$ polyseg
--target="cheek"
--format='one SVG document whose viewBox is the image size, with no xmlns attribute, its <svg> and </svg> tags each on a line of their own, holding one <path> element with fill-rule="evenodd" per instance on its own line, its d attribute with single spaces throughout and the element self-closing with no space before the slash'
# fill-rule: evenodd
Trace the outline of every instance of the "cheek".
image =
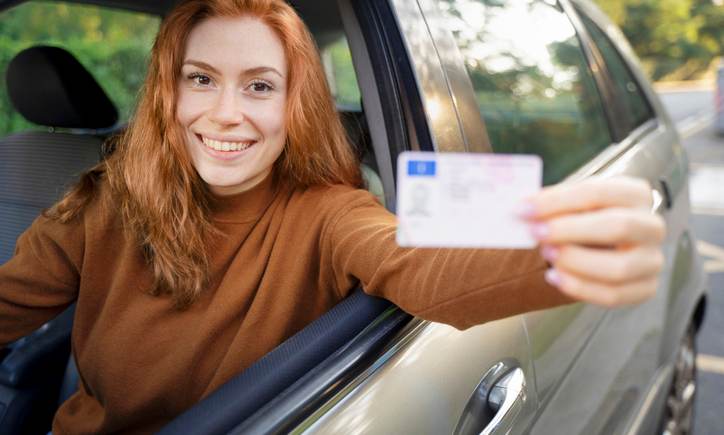
<svg viewBox="0 0 724 435">
<path fill-rule="evenodd" d="M 287 126 L 286 125 L 286 112 L 284 104 L 276 104 L 266 107 L 263 113 L 260 113 L 260 119 L 264 124 L 267 135 L 277 138 L 281 138 L 282 142 L 286 139 Z"/>
<path fill-rule="evenodd" d="M 196 95 L 189 92 L 180 91 L 178 95 L 178 100 L 176 110 L 176 118 L 181 125 L 187 127 L 200 116 L 203 111 L 204 103 L 200 95 Z"/>
<path fill-rule="evenodd" d="M 182 125 L 186 125 L 191 118 L 189 112 L 191 107 L 193 107 L 189 104 L 188 97 L 184 93 L 180 93 L 178 98 L 176 110 L 176 117 L 178 122 Z"/>
</svg>

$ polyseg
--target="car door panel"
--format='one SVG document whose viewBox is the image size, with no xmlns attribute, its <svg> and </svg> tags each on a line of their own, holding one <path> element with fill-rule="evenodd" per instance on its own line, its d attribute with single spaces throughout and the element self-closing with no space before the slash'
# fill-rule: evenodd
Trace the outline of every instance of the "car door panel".
<svg viewBox="0 0 724 435">
<path fill-rule="evenodd" d="M 427 434 L 453 433 L 476 387 L 487 371 L 501 360 L 515 361 L 523 371 L 528 385 L 533 386 L 533 368 L 530 362 L 526 336 L 520 315 L 460 331 L 449 326 L 423 321 L 401 333 L 393 342 L 388 352 L 364 374 L 326 406 L 299 426 L 300 433 L 404 433 Z M 517 416 L 511 433 L 525 433 L 537 406 L 535 388 L 527 388 L 523 408 Z"/>
<path fill-rule="evenodd" d="M 564 128 L 569 128 L 568 112 L 550 112 L 562 108 L 563 104 L 542 106 L 544 108 L 527 107 L 538 95 L 531 91 L 529 100 L 503 97 L 505 93 L 514 93 L 514 86 L 528 86 L 524 80 L 516 82 L 517 77 L 531 75 L 533 81 L 544 82 L 549 76 L 553 87 L 545 92 L 570 93 L 587 86 L 595 91 L 593 74 L 585 75 L 585 57 L 575 38 L 575 31 L 562 9 L 553 2 L 535 2 L 513 1 L 490 4 L 486 2 L 444 0 L 440 2 L 440 9 L 447 13 L 446 19 L 439 18 L 462 35 L 461 45 L 478 95 L 479 113 L 494 132 L 493 149 L 503 149 L 507 152 L 536 152 L 541 154 L 542 149 L 525 143 L 527 138 L 535 142 L 541 136 L 551 135 L 550 145 L 554 144 Z M 524 316 L 536 369 L 536 383 L 541 406 L 554 400 L 565 376 L 572 369 L 577 358 L 588 352 L 587 345 L 604 318 L 607 310 L 590 305 L 573 304 L 566 306 L 530 314 Z M 499 38 L 491 29 L 499 29 L 518 18 L 533 22 L 548 22 L 541 30 L 550 32 L 531 42 L 515 42 L 515 29 L 508 29 L 508 35 Z M 552 52 L 566 50 L 568 60 L 555 68 L 546 63 L 546 50 Z M 578 83 L 572 79 L 570 85 L 560 83 L 556 89 L 556 74 L 571 75 L 571 68 L 584 68 Z M 581 167 L 576 175 L 580 178 L 590 175 L 593 166 L 602 164 L 599 156 Z M 552 165 L 556 152 L 549 148 L 544 155 L 544 164 Z M 601 105 L 581 109 L 582 117 L 591 111 L 601 110 L 600 119 L 604 119 Z M 554 407 L 557 418 L 570 404 L 556 402 Z M 550 181 L 560 177 L 561 171 L 551 171 Z M 480 132 L 466 128 L 465 136 L 474 136 Z M 593 151 L 585 150 L 578 158 L 582 160 Z M 568 431 L 558 432 L 551 426 L 548 433 L 577 433 Z M 560 148 L 557 153 L 566 155 L 569 148 Z M 509 87 L 495 83 L 502 77 Z M 602 150 L 611 140 L 602 138 Z M 606 124 L 600 122 L 590 131 L 600 131 L 598 126 Z M 525 128 L 530 128 L 531 135 L 524 135 Z M 571 144 L 575 143 L 573 136 L 568 136 Z M 608 382 L 611 378 L 607 377 L 600 382 Z M 537 115 L 542 122 L 534 122 Z M 590 399 L 576 394 L 585 401 Z M 557 59 L 551 55 L 550 63 Z"/>
<path fill-rule="evenodd" d="M 652 299 L 640 305 L 606 311 L 600 324 L 595 330 L 570 368 L 562 370 L 554 356 L 536 353 L 537 343 L 551 339 L 536 331 L 535 325 L 555 316 L 555 312 L 544 312 L 525 315 L 532 344 L 542 410 L 535 423 L 535 433 L 547 433 L 554 428 L 569 433 L 623 433 L 636 416 L 636 410 L 643 406 L 648 393 L 656 383 L 661 363 L 661 349 L 672 292 L 672 277 L 663 274 L 661 278 L 658 292 Z M 665 130 L 656 128 L 603 169 L 600 175 L 627 174 L 645 178 L 654 184 L 664 172 L 665 162 L 673 158 L 674 145 L 665 141 L 669 136 Z M 681 219 L 666 219 L 672 221 L 664 247 L 667 264 L 675 257 L 676 245 L 685 234 Z M 677 205 L 681 198 L 676 197 L 673 208 L 664 214 L 676 213 L 685 208 Z M 674 270 L 671 266 L 664 270 Z"/>
<path fill-rule="evenodd" d="M 638 410 L 651 400 L 649 394 L 659 383 L 662 362 L 661 351 L 667 326 L 666 321 L 673 293 L 672 278 L 665 273 L 660 278 L 659 292 L 652 299 L 640 305 L 608 311 L 581 354 L 567 373 L 563 373 L 553 396 L 549 398 L 541 394 L 542 411 L 536 422 L 536 432 L 545 433 L 553 427 L 560 428 L 563 423 L 558 411 L 566 408 L 568 418 L 564 427 L 567 433 L 622 433 L 634 424 Z M 666 271 L 674 270 L 671 266 L 682 238 L 686 238 L 687 209 L 685 188 L 686 158 L 666 118 L 652 120 L 632 132 L 622 143 L 612 146 L 618 153 L 608 162 L 603 161 L 599 174 L 605 176 L 624 174 L 643 178 L 650 183 L 655 201 L 654 208 L 667 221 L 668 231 L 664 246 Z M 536 371 L 550 373 L 556 366 L 536 358 Z M 539 377 L 539 387 L 543 392 L 545 382 Z M 531 342 L 535 344 L 539 340 L 531 332 Z M 600 403 L 586 403 L 585 399 L 600 400 Z M 529 315 L 525 320 L 533 320 L 536 315 Z"/>
</svg>

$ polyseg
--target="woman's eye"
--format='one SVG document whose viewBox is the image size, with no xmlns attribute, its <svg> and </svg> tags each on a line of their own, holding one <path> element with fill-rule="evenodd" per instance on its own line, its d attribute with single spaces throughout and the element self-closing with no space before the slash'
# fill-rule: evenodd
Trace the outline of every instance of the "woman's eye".
<svg viewBox="0 0 724 435">
<path fill-rule="evenodd" d="M 200 86 L 207 86 L 211 84 L 211 78 L 203 74 L 197 73 L 193 73 L 188 76 L 188 77 L 195 85 Z"/>
<path fill-rule="evenodd" d="M 269 83 L 264 81 L 254 81 L 249 85 L 249 89 L 252 91 L 256 93 L 266 93 L 273 90 L 273 86 Z"/>
</svg>

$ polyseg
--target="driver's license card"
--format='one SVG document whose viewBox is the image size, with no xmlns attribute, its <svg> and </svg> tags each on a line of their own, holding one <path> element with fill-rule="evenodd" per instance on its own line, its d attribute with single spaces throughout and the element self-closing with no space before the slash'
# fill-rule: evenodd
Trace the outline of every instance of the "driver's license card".
<svg viewBox="0 0 724 435">
<path fill-rule="evenodd" d="M 542 182 L 542 162 L 539 156 L 531 155 L 477 154 L 457 153 L 404 152 L 398 158 L 398 173 L 397 214 L 398 218 L 397 243 L 404 247 L 440 247 L 522 249 L 536 247 L 536 242 L 530 232 L 529 224 L 519 216 L 524 199 L 540 190 Z"/>
</svg>

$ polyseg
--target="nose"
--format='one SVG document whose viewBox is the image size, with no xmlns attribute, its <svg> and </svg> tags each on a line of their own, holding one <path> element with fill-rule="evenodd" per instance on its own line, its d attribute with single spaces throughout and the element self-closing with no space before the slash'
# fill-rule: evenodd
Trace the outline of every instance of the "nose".
<svg viewBox="0 0 724 435">
<path fill-rule="evenodd" d="M 243 96 L 238 93 L 234 88 L 226 88 L 220 92 L 209 114 L 210 120 L 220 125 L 228 126 L 229 125 L 241 124 L 245 119 L 243 103 Z"/>
</svg>

